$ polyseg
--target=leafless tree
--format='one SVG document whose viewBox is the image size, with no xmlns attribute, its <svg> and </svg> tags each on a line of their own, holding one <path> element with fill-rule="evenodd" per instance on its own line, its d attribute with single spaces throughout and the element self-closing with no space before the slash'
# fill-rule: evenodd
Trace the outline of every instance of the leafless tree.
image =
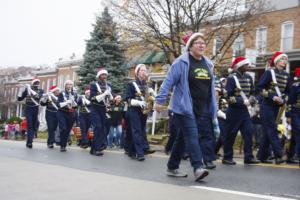
<svg viewBox="0 0 300 200">
<path fill-rule="evenodd" d="M 151 44 L 162 50 L 169 55 L 169 62 L 181 54 L 183 42 L 181 38 L 188 31 L 196 32 L 199 31 L 204 32 L 208 43 L 212 42 L 217 35 L 222 39 L 222 44 L 218 50 L 218 54 L 213 55 L 211 58 L 219 62 L 224 59 L 227 51 L 232 45 L 240 33 L 247 32 L 251 27 L 247 26 L 250 19 L 252 20 L 259 15 L 264 8 L 264 0 L 258 0 L 256 1 L 250 0 L 164 0 L 111 0 L 110 2 L 113 13 L 118 18 L 119 26 L 123 34 L 123 38 L 130 44 L 134 44 L 137 42 L 142 43 L 142 45 Z"/>
</svg>

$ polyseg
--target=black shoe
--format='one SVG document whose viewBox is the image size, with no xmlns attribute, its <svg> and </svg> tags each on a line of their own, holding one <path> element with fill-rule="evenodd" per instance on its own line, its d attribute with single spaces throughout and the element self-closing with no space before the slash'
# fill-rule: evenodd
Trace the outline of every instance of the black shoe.
<svg viewBox="0 0 300 200">
<path fill-rule="evenodd" d="M 298 164 L 298 161 L 292 158 L 288 158 L 286 161 L 286 163 L 291 164 Z"/>
<path fill-rule="evenodd" d="M 104 145 L 100 147 L 100 151 L 102 151 L 106 149 L 107 147 L 107 145 Z"/>
<path fill-rule="evenodd" d="M 269 160 L 260 160 L 261 163 L 268 164 L 272 164 L 273 162 Z"/>
<path fill-rule="evenodd" d="M 139 161 L 144 161 L 145 159 L 145 157 L 143 156 L 137 156 L 136 160 L 137 159 Z"/>
<path fill-rule="evenodd" d="M 227 160 L 223 159 L 222 162 L 222 164 L 229 165 L 236 165 L 236 162 L 232 160 Z"/>
<path fill-rule="evenodd" d="M 27 145 L 26 143 L 26 147 L 30 149 L 33 147 L 32 143 L 28 143 Z"/>
<path fill-rule="evenodd" d="M 94 151 L 90 151 L 90 154 L 96 156 L 102 156 L 103 155 L 102 151 L 98 151 L 92 150 Z"/>
<path fill-rule="evenodd" d="M 66 150 L 67 152 L 66 147 L 61 147 L 60 150 L 60 152 L 66 152 Z"/>
<path fill-rule="evenodd" d="M 55 145 L 51 144 L 46 145 L 49 147 L 47 148 L 53 149 L 55 147 L 53 146 Z"/>
<path fill-rule="evenodd" d="M 244 164 L 256 164 L 261 163 L 259 161 L 255 159 L 250 159 L 252 160 L 246 160 L 245 159 Z"/>
<path fill-rule="evenodd" d="M 151 149 L 147 149 L 145 150 L 144 151 L 145 156 L 146 155 L 155 153 L 156 151 Z"/>
<path fill-rule="evenodd" d="M 88 144 L 84 144 L 80 145 L 80 147 L 84 149 L 88 148 Z"/>
<path fill-rule="evenodd" d="M 277 165 L 281 165 L 279 164 L 284 163 L 284 160 L 281 158 L 275 158 L 275 164 Z"/>
<path fill-rule="evenodd" d="M 205 167 L 203 168 L 208 169 L 212 169 L 216 168 L 216 165 L 211 161 L 207 161 L 209 162 L 205 162 Z"/>
</svg>

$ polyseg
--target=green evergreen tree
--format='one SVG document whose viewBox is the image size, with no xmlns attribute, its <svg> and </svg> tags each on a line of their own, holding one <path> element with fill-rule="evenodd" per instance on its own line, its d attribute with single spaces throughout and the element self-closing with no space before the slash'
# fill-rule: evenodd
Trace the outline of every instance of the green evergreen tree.
<svg viewBox="0 0 300 200">
<path fill-rule="evenodd" d="M 109 14 L 107 6 L 103 11 L 102 16 L 98 16 L 96 19 L 96 24 L 93 25 L 94 29 L 89 40 L 87 40 L 85 53 L 83 57 L 83 63 L 77 73 L 80 77 L 79 86 L 83 89 L 87 85 L 94 81 L 99 67 L 103 67 L 109 72 L 108 79 L 112 86 L 113 92 L 120 93 L 124 91 L 125 83 L 124 81 L 126 76 L 126 60 L 121 45 L 118 40 L 118 35 L 116 25 L 113 21 L 113 17 Z"/>
</svg>

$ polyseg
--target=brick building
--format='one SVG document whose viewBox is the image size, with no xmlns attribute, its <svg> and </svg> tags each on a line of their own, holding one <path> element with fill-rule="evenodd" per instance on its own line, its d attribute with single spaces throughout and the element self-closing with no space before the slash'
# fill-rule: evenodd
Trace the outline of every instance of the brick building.
<svg viewBox="0 0 300 200">
<path fill-rule="evenodd" d="M 249 19 L 248 26 L 252 27 L 252 31 L 247 31 L 249 32 L 239 34 L 237 38 L 229 49 L 225 53 L 229 59 L 225 60 L 219 67 L 227 67 L 234 58 L 241 55 L 244 55 L 254 62 L 258 75 L 262 73 L 271 57 L 275 51 L 282 51 L 289 56 L 289 64 L 286 71 L 293 73 L 295 68 L 300 65 L 300 1 L 296 0 L 288 0 L 284 1 L 274 0 L 270 0 L 268 6 L 269 10 L 260 14 L 258 18 Z M 215 55 L 222 44 L 222 40 L 221 36 L 222 32 L 214 38 L 214 40 L 208 46 L 207 54 L 210 56 Z M 210 27 L 205 27 L 201 30 L 207 34 Z"/>
</svg>

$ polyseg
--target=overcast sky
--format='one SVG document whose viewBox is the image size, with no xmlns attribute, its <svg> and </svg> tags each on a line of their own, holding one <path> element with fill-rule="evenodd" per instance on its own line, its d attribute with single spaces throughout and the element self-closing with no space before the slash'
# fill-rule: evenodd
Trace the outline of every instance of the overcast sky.
<svg viewBox="0 0 300 200">
<path fill-rule="evenodd" d="M 73 52 L 77 55 L 83 55 L 85 48 L 85 40 L 90 38 L 90 33 L 92 30 L 92 23 L 95 23 L 95 15 L 101 13 L 103 8 L 102 0 L 0 0 L 0 67 L 19 66 L 31 66 L 44 64 L 52 66 L 58 61 L 58 58 L 70 56 Z"/>
</svg>

